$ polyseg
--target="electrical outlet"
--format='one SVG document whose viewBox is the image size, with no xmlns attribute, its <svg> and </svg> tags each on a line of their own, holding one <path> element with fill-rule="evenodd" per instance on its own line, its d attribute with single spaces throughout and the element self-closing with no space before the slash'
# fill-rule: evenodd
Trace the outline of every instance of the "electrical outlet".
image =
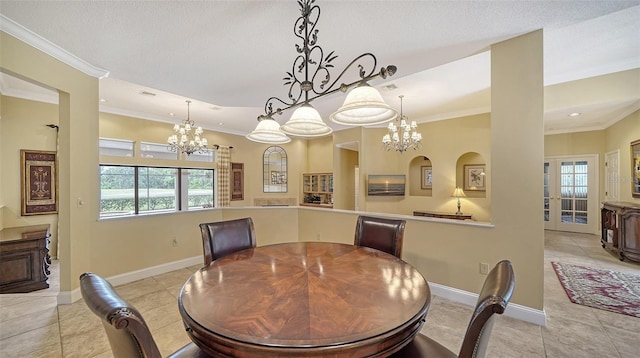
<svg viewBox="0 0 640 358">
<path fill-rule="evenodd" d="M 176 247 L 178 246 L 178 242 L 176 237 L 173 237 L 171 244 L 172 247 Z"/>
<path fill-rule="evenodd" d="M 486 275 L 489 273 L 489 264 L 487 263 L 482 263 L 481 261 L 480 266 L 480 273 Z"/>
</svg>

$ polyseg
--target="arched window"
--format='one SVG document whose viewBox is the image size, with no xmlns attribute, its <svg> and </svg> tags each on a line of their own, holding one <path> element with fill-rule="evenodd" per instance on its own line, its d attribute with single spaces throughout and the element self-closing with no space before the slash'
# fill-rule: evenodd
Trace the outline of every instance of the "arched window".
<svg viewBox="0 0 640 358">
<path fill-rule="evenodd" d="M 265 193 L 270 192 L 287 192 L 287 156 L 286 152 L 282 147 L 276 146 L 270 146 L 264 151 L 263 160 L 263 190 Z"/>
</svg>

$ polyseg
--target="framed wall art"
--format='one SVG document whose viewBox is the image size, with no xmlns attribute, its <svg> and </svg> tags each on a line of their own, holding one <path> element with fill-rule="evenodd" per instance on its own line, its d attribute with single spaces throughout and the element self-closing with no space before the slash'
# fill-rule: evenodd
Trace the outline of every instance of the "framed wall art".
<svg viewBox="0 0 640 358">
<path fill-rule="evenodd" d="M 57 177 L 57 156 L 55 151 L 45 151 L 21 150 L 21 215 L 26 216 L 35 215 L 54 214 L 58 212 Z"/>
<path fill-rule="evenodd" d="M 243 163 L 235 163 L 231 162 L 231 186 L 232 184 L 231 192 L 231 196 L 230 200 L 232 201 L 239 200 L 243 200 L 243 195 L 244 189 L 243 191 L 244 182 Z"/>
<path fill-rule="evenodd" d="M 432 176 L 432 167 L 430 166 L 421 166 L 421 188 L 424 189 L 432 189 L 432 181 L 433 177 Z"/>
<path fill-rule="evenodd" d="M 636 140 L 630 144 L 631 150 L 632 172 L 632 196 L 635 198 L 640 198 L 640 140 Z"/>
<path fill-rule="evenodd" d="M 485 168 L 485 164 L 473 164 L 469 165 L 464 165 L 464 191 L 486 191 L 485 181 L 486 177 Z"/>
<path fill-rule="evenodd" d="M 405 175 L 368 175 L 367 184 L 367 195 L 372 196 L 405 196 L 405 188 L 406 180 Z"/>
</svg>

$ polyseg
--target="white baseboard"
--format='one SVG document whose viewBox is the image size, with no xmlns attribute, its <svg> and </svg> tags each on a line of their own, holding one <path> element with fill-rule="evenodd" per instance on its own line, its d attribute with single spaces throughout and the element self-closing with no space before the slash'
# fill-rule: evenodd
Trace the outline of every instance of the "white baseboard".
<svg viewBox="0 0 640 358">
<path fill-rule="evenodd" d="M 106 278 L 113 286 L 117 286 L 150 277 L 162 274 L 191 266 L 204 264 L 202 255 L 193 257 L 147 268 L 126 273 Z M 57 304 L 70 304 L 83 298 L 78 287 L 72 291 L 62 291 L 57 295 Z"/>
<path fill-rule="evenodd" d="M 429 282 L 430 289 L 432 294 L 446 299 L 473 307 L 476 305 L 478 295 L 473 293 L 446 286 L 435 283 Z M 513 303 L 509 303 L 505 311 L 504 315 L 527 322 L 542 326 L 546 326 L 546 314 L 543 310 L 539 310 Z"/>
</svg>

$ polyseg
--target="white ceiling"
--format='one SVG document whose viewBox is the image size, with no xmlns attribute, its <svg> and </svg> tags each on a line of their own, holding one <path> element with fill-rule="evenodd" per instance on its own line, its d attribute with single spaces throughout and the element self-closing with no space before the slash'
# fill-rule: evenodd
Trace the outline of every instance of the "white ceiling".
<svg viewBox="0 0 640 358">
<path fill-rule="evenodd" d="M 386 102 L 399 108 L 398 95 L 404 95 L 404 112 L 410 119 L 425 122 L 490 111 L 490 45 L 538 29 L 544 31 L 545 133 L 553 133 L 602 129 L 640 108 L 640 1 L 481 1 L 319 1 L 318 43 L 327 54 L 333 50 L 337 55 L 332 80 L 355 57 L 368 51 L 378 58 L 377 68 L 391 64 L 398 66 L 397 75 L 370 83 L 380 89 Z M 191 119 L 205 128 L 244 135 L 253 129 L 267 99 L 273 95 L 285 99 L 288 91 L 281 80 L 292 67 L 298 41 L 292 32 L 300 9 L 295 1 L 2 1 L 0 5 L 0 27 L 9 34 L 18 27 L 20 33 L 35 34 L 110 76 L 100 80 L 101 111 L 175 123 L 186 116 L 186 99 L 191 99 Z M 6 95 L 49 101 L 58 100 L 52 92 L 1 74 L 0 91 Z M 341 105 L 344 95 L 338 94 L 313 102 L 324 118 Z M 355 80 L 356 71 L 350 71 L 342 83 Z M 276 120 L 283 124 L 291 113 L 286 112 Z M 569 118 L 569 112 L 582 112 L 581 117 Z M 142 96 L 141 91 L 152 92 L 157 96 Z M 345 128 L 328 122 L 336 131 Z"/>
</svg>

